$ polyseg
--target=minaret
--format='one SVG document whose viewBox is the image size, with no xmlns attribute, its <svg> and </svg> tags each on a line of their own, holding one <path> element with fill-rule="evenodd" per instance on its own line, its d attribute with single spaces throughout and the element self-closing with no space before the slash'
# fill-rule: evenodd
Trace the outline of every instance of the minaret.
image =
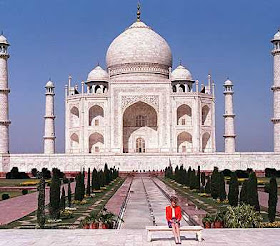
<svg viewBox="0 0 280 246">
<path fill-rule="evenodd" d="M 9 107 L 8 94 L 10 93 L 10 89 L 8 87 L 8 69 L 7 62 L 9 57 L 8 50 L 9 44 L 7 40 L 3 35 L 3 32 L 0 36 L 0 154 L 1 154 L 9 153 L 9 126 L 11 122 L 9 119 Z"/>
<path fill-rule="evenodd" d="M 273 40 L 270 42 L 272 42 L 274 46 L 272 52 L 272 54 L 274 58 L 274 83 L 271 89 L 272 89 L 274 98 L 273 107 L 274 105 L 274 112 L 273 116 L 272 121 L 274 125 L 274 152 L 280 152 L 280 29 L 274 36 Z"/>
<path fill-rule="evenodd" d="M 45 87 L 46 89 L 46 94 L 45 92 L 46 97 L 46 101 L 45 114 L 44 119 L 45 117 L 45 126 L 44 145 L 44 154 L 54 154 L 55 152 L 55 131 L 54 118 L 55 120 L 54 111 L 54 85 L 52 81 L 48 81 Z"/>
<path fill-rule="evenodd" d="M 224 136 L 225 142 L 225 152 L 228 153 L 234 153 L 235 151 L 235 139 L 236 135 L 235 134 L 234 119 L 235 115 L 233 111 L 233 93 L 234 95 L 233 86 L 233 82 L 228 79 L 227 79 L 224 84 L 225 105 L 225 112 L 224 116 L 225 122 L 225 132 Z"/>
</svg>

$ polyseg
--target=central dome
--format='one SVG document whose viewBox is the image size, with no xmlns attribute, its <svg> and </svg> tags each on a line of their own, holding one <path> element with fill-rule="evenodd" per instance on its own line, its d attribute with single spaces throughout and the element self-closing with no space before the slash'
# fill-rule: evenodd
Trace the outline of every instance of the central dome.
<svg viewBox="0 0 280 246">
<path fill-rule="evenodd" d="M 171 50 L 166 40 L 141 21 L 138 21 L 134 23 L 116 38 L 114 40 L 108 48 L 106 59 L 108 69 L 110 72 L 110 76 L 132 73 L 147 73 L 160 74 L 168 76 L 169 72 L 169 67 L 172 67 L 172 55 Z"/>
</svg>

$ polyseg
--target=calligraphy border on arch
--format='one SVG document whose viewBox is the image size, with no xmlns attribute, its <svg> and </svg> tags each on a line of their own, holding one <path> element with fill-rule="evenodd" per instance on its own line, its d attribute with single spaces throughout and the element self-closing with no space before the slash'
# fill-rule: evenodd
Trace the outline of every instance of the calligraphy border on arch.
<svg viewBox="0 0 280 246">
<path fill-rule="evenodd" d="M 122 96 L 121 99 L 121 106 L 123 113 L 127 107 L 128 108 L 131 105 L 139 101 L 141 101 L 148 104 L 152 106 L 156 109 L 157 112 L 159 112 L 159 96 L 157 95 L 133 95 L 129 96 Z"/>
</svg>

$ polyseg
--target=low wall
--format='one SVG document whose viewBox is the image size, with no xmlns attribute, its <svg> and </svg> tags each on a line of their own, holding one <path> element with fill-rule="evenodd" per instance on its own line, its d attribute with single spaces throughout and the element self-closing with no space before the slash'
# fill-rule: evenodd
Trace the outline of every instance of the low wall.
<svg viewBox="0 0 280 246">
<path fill-rule="evenodd" d="M 264 170 L 266 167 L 280 169 L 280 154 L 265 152 L 240 152 L 232 154 L 227 154 L 222 152 L 220 153 L 210 153 L 188 154 L 185 155 L 177 153 L 173 154 L 147 154 L 102 154 L 98 155 L 92 154 L 55 154 L 51 155 L 39 154 L 12 154 L 0 155 L 0 172 L 8 172 L 13 166 L 17 166 L 20 171 L 30 172 L 32 168 L 36 167 L 39 170 L 44 167 L 51 169 L 54 167 L 60 168 L 61 171 L 68 172 L 78 171 L 90 167 L 103 168 L 105 163 L 110 167 L 114 166 L 121 171 L 146 170 L 162 170 L 171 163 L 174 166 L 183 164 L 186 168 L 190 166 L 193 168 L 201 167 L 201 170 L 210 171 L 215 166 L 219 167 L 220 170 L 228 168 L 232 170 L 252 168 L 255 170 Z"/>
</svg>

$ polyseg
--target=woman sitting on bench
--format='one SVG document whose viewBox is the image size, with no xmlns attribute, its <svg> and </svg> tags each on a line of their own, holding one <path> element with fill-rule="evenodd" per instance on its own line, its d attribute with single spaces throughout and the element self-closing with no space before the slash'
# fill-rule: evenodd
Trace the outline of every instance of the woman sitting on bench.
<svg viewBox="0 0 280 246">
<path fill-rule="evenodd" d="M 171 198 L 171 205 L 166 207 L 166 217 L 168 224 L 169 227 L 172 228 L 172 231 L 175 238 L 175 243 L 177 244 L 181 244 L 180 233 L 180 221 L 182 217 L 181 212 L 181 207 L 177 205 L 177 197 L 173 196 Z"/>
</svg>

